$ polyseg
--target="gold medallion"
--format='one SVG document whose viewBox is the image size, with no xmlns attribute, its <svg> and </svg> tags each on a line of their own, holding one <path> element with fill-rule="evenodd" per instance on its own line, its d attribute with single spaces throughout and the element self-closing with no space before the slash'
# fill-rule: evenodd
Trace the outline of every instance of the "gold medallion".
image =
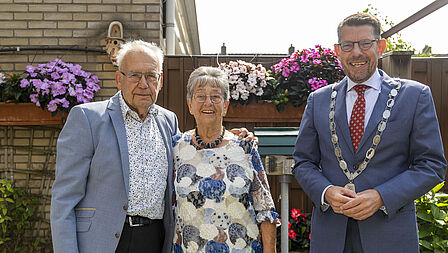
<svg viewBox="0 0 448 253">
<path fill-rule="evenodd" d="M 348 183 L 343 187 L 350 190 L 351 190 L 355 192 L 355 185 L 352 183 Z"/>
</svg>

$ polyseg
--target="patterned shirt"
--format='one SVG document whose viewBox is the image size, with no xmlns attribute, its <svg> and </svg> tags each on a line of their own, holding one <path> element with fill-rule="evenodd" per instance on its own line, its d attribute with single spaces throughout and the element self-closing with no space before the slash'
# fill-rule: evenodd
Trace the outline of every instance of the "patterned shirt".
<svg viewBox="0 0 448 253">
<path fill-rule="evenodd" d="M 143 122 L 136 112 L 130 109 L 124 100 L 120 91 L 120 103 L 125 124 L 128 148 L 130 173 L 129 174 L 129 201 L 127 211 L 128 215 L 137 215 L 154 219 L 163 219 L 165 199 L 164 201 L 168 170 L 168 164 L 166 148 L 156 122 L 155 119 L 157 112 L 153 105 L 148 111 L 148 115 Z"/>
<path fill-rule="evenodd" d="M 262 247 L 259 224 L 263 222 L 279 223 L 278 218 L 270 192 L 267 178 L 258 153 L 251 143 L 239 140 L 235 135 L 228 145 L 211 149 L 197 149 L 192 145 L 191 132 L 173 136 L 175 172 L 174 184 L 176 197 L 175 208 L 175 234 L 173 244 L 174 252 L 262 252 Z"/>
</svg>

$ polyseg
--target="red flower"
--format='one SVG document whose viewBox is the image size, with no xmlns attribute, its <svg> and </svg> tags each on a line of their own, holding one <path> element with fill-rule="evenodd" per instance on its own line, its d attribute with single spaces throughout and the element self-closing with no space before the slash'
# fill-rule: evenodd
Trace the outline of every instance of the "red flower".
<svg viewBox="0 0 448 253">
<path fill-rule="evenodd" d="M 291 217 L 295 219 L 296 221 L 301 214 L 301 211 L 297 209 L 293 208 L 291 211 Z"/>
<path fill-rule="evenodd" d="M 292 223 L 288 222 L 288 228 L 291 228 L 291 224 Z"/>
<path fill-rule="evenodd" d="M 293 239 L 296 237 L 296 233 L 291 229 L 289 229 L 289 236 L 292 240 Z"/>
</svg>

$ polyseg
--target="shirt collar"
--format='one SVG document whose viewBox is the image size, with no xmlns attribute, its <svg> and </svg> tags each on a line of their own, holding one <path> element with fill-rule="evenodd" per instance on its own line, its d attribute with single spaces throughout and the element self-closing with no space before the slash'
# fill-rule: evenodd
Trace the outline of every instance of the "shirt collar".
<svg viewBox="0 0 448 253">
<path fill-rule="evenodd" d="M 137 112 L 133 111 L 127 104 L 124 99 L 122 94 L 120 90 L 119 92 L 119 98 L 122 114 L 123 118 L 126 120 L 126 115 L 128 115 L 128 114 L 132 117 L 140 120 L 140 118 L 138 116 Z M 155 115 L 153 116 L 157 115 L 157 110 L 153 104 L 152 106 L 150 106 L 148 110 L 148 114 Z"/>
<path fill-rule="evenodd" d="M 382 81 L 381 76 L 379 73 L 378 69 L 376 69 L 372 76 L 366 81 L 362 83 L 363 84 L 368 86 L 376 90 L 381 90 L 381 83 Z M 350 78 L 348 78 L 348 82 L 347 91 L 348 92 L 356 85 L 360 84 L 361 83 L 357 83 L 353 82 Z"/>
</svg>

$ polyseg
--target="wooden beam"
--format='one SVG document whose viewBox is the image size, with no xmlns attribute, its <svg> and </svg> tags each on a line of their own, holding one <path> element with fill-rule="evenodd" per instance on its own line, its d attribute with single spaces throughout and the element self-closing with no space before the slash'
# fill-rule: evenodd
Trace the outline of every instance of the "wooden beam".
<svg viewBox="0 0 448 253">
<path fill-rule="evenodd" d="M 448 4 L 448 0 L 436 0 L 430 4 L 422 9 L 411 16 L 407 18 L 395 26 L 391 28 L 387 31 L 381 34 L 381 37 L 386 39 L 387 38 L 402 30 L 412 24 L 419 20 L 435 11 Z"/>
</svg>

